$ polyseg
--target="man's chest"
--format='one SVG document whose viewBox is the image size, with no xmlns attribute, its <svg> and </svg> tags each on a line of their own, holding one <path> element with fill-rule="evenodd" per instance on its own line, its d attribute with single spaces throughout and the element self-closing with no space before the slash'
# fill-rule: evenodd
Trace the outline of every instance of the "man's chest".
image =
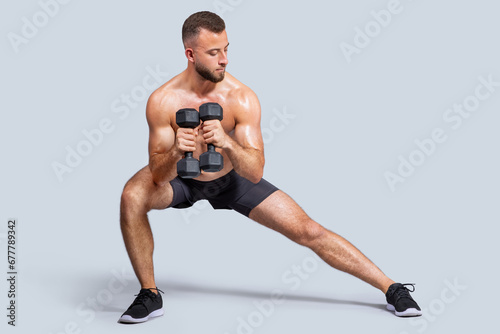
<svg viewBox="0 0 500 334">
<path fill-rule="evenodd" d="M 176 104 L 175 107 L 170 110 L 170 120 L 175 132 L 178 127 L 176 123 L 176 112 L 181 109 L 188 108 L 195 109 L 199 111 L 201 105 L 210 102 L 217 103 L 221 106 L 222 110 L 222 118 L 221 123 L 226 133 L 230 133 L 234 130 L 236 122 L 235 113 L 237 112 L 236 107 L 226 102 L 221 99 L 214 98 L 210 100 L 208 99 L 197 99 L 185 100 Z"/>
</svg>

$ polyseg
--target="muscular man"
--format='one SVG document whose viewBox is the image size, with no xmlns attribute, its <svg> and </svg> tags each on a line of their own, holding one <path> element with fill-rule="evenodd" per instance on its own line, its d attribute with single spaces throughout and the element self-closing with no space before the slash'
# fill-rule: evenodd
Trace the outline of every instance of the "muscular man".
<svg viewBox="0 0 500 334">
<path fill-rule="evenodd" d="M 146 115 L 149 126 L 149 165 L 137 172 L 125 185 L 121 200 L 121 229 L 128 254 L 141 288 L 135 300 L 120 318 L 120 322 L 141 322 L 163 314 L 162 299 L 154 280 L 153 257 L 153 238 L 147 214 L 151 209 L 186 208 L 201 199 L 207 199 L 215 209 L 232 209 L 304 246 L 308 247 L 332 267 L 350 274 L 372 285 L 386 295 L 387 307 L 399 316 L 421 316 L 420 308 L 410 295 L 406 285 L 394 282 L 348 241 L 312 220 L 292 198 L 263 179 L 264 149 L 260 126 L 261 111 L 257 96 L 253 91 L 226 72 L 228 44 L 224 21 L 212 12 L 200 12 L 192 15 L 185 21 L 182 30 L 182 37 L 188 62 L 187 69 L 153 92 L 147 103 Z M 214 173 L 203 173 L 195 179 L 182 179 L 177 176 L 176 164 L 183 156 L 184 152 L 193 152 L 196 159 L 206 148 L 206 144 L 213 144 L 224 158 L 224 169 Z M 207 102 L 215 102 L 221 105 L 224 111 L 223 120 L 207 120 L 195 129 L 179 128 L 176 124 L 175 112 L 182 108 L 196 108 Z"/>
</svg>

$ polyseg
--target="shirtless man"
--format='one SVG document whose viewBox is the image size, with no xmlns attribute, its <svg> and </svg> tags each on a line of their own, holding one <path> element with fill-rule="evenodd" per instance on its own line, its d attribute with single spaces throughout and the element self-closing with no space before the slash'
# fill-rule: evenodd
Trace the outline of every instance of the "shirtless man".
<svg viewBox="0 0 500 334">
<path fill-rule="evenodd" d="M 372 285 L 386 295 L 387 308 L 399 316 L 421 316 L 421 310 L 409 293 L 408 284 L 395 283 L 348 241 L 312 220 L 293 199 L 263 179 L 264 149 L 260 126 L 261 112 L 258 98 L 253 91 L 226 72 L 228 44 L 224 21 L 212 12 L 200 12 L 192 15 L 185 21 L 182 30 L 182 37 L 188 62 L 187 69 L 153 92 L 147 103 L 146 115 L 150 131 L 149 140 L 149 164 L 135 174 L 125 185 L 122 196 L 120 222 L 126 248 L 136 275 L 141 285 L 140 291 L 135 300 L 120 318 L 120 322 L 141 322 L 163 314 L 161 292 L 155 285 L 153 262 L 153 238 L 147 214 L 151 209 L 187 208 L 200 199 L 207 199 L 215 209 L 232 209 L 310 249 L 334 268 L 348 273 Z M 205 151 L 207 144 L 213 144 L 224 158 L 224 167 L 221 171 L 209 173 L 203 172 L 194 179 L 184 179 L 177 176 L 176 164 L 183 156 L 184 152 L 194 152 L 195 159 Z M 179 128 L 176 123 L 176 111 L 183 108 L 196 108 L 207 102 L 215 102 L 221 105 L 224 113 L 222 121 L 214 120 L 205 121 L 195 129 Z"/>
</svg>

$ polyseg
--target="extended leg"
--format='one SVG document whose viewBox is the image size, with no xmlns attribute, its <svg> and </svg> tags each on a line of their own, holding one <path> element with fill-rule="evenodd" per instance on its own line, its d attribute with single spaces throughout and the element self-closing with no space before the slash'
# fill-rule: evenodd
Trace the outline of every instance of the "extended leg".
<svg viewBox="0 0 500 334">
<path fill-rule="evenodd" d="M 328 230 L 307 216 L 307 214 L 299 207 L 295 201 L 282 191 L 276 191 L 251 211 L 249 217 L 263 225 L 272 229 L 284 235 L 290 239 L 304 246 L 308 247 L 312 250 L 326 262 L 333 267 L 337 269 L 353 275 L 386 293 L 390 285 L 395 282 L 390 279 L 372 262 L 347 240 L 340 236 Z"/>
</svg>

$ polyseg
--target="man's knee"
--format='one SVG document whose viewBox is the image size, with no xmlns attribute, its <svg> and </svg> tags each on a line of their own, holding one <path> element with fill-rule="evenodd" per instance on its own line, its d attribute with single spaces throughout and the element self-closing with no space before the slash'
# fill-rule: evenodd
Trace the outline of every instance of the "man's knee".
<svg viewBox="0 0 500 334">
<path fill-rule="evenodd" d="M 301 228 L 297 242 L 302 245 L 309 247 L 314 246 L 316 242 L 318 242 L 322 237 L 326 235 L 327 230 L 322 226 L 313 220 L 311 219 L 306 219 L 302 224 L 302 228 Z"/>
<path fill-rule="evenodd" d="M 137 183 L 129 181 L 125 186 L 122 193 L 120 207 L 122 214 L 135 213 L 146 213 L 149 211 L 147 197 L 145 193 L 143 188 Z"/>
</svg>

